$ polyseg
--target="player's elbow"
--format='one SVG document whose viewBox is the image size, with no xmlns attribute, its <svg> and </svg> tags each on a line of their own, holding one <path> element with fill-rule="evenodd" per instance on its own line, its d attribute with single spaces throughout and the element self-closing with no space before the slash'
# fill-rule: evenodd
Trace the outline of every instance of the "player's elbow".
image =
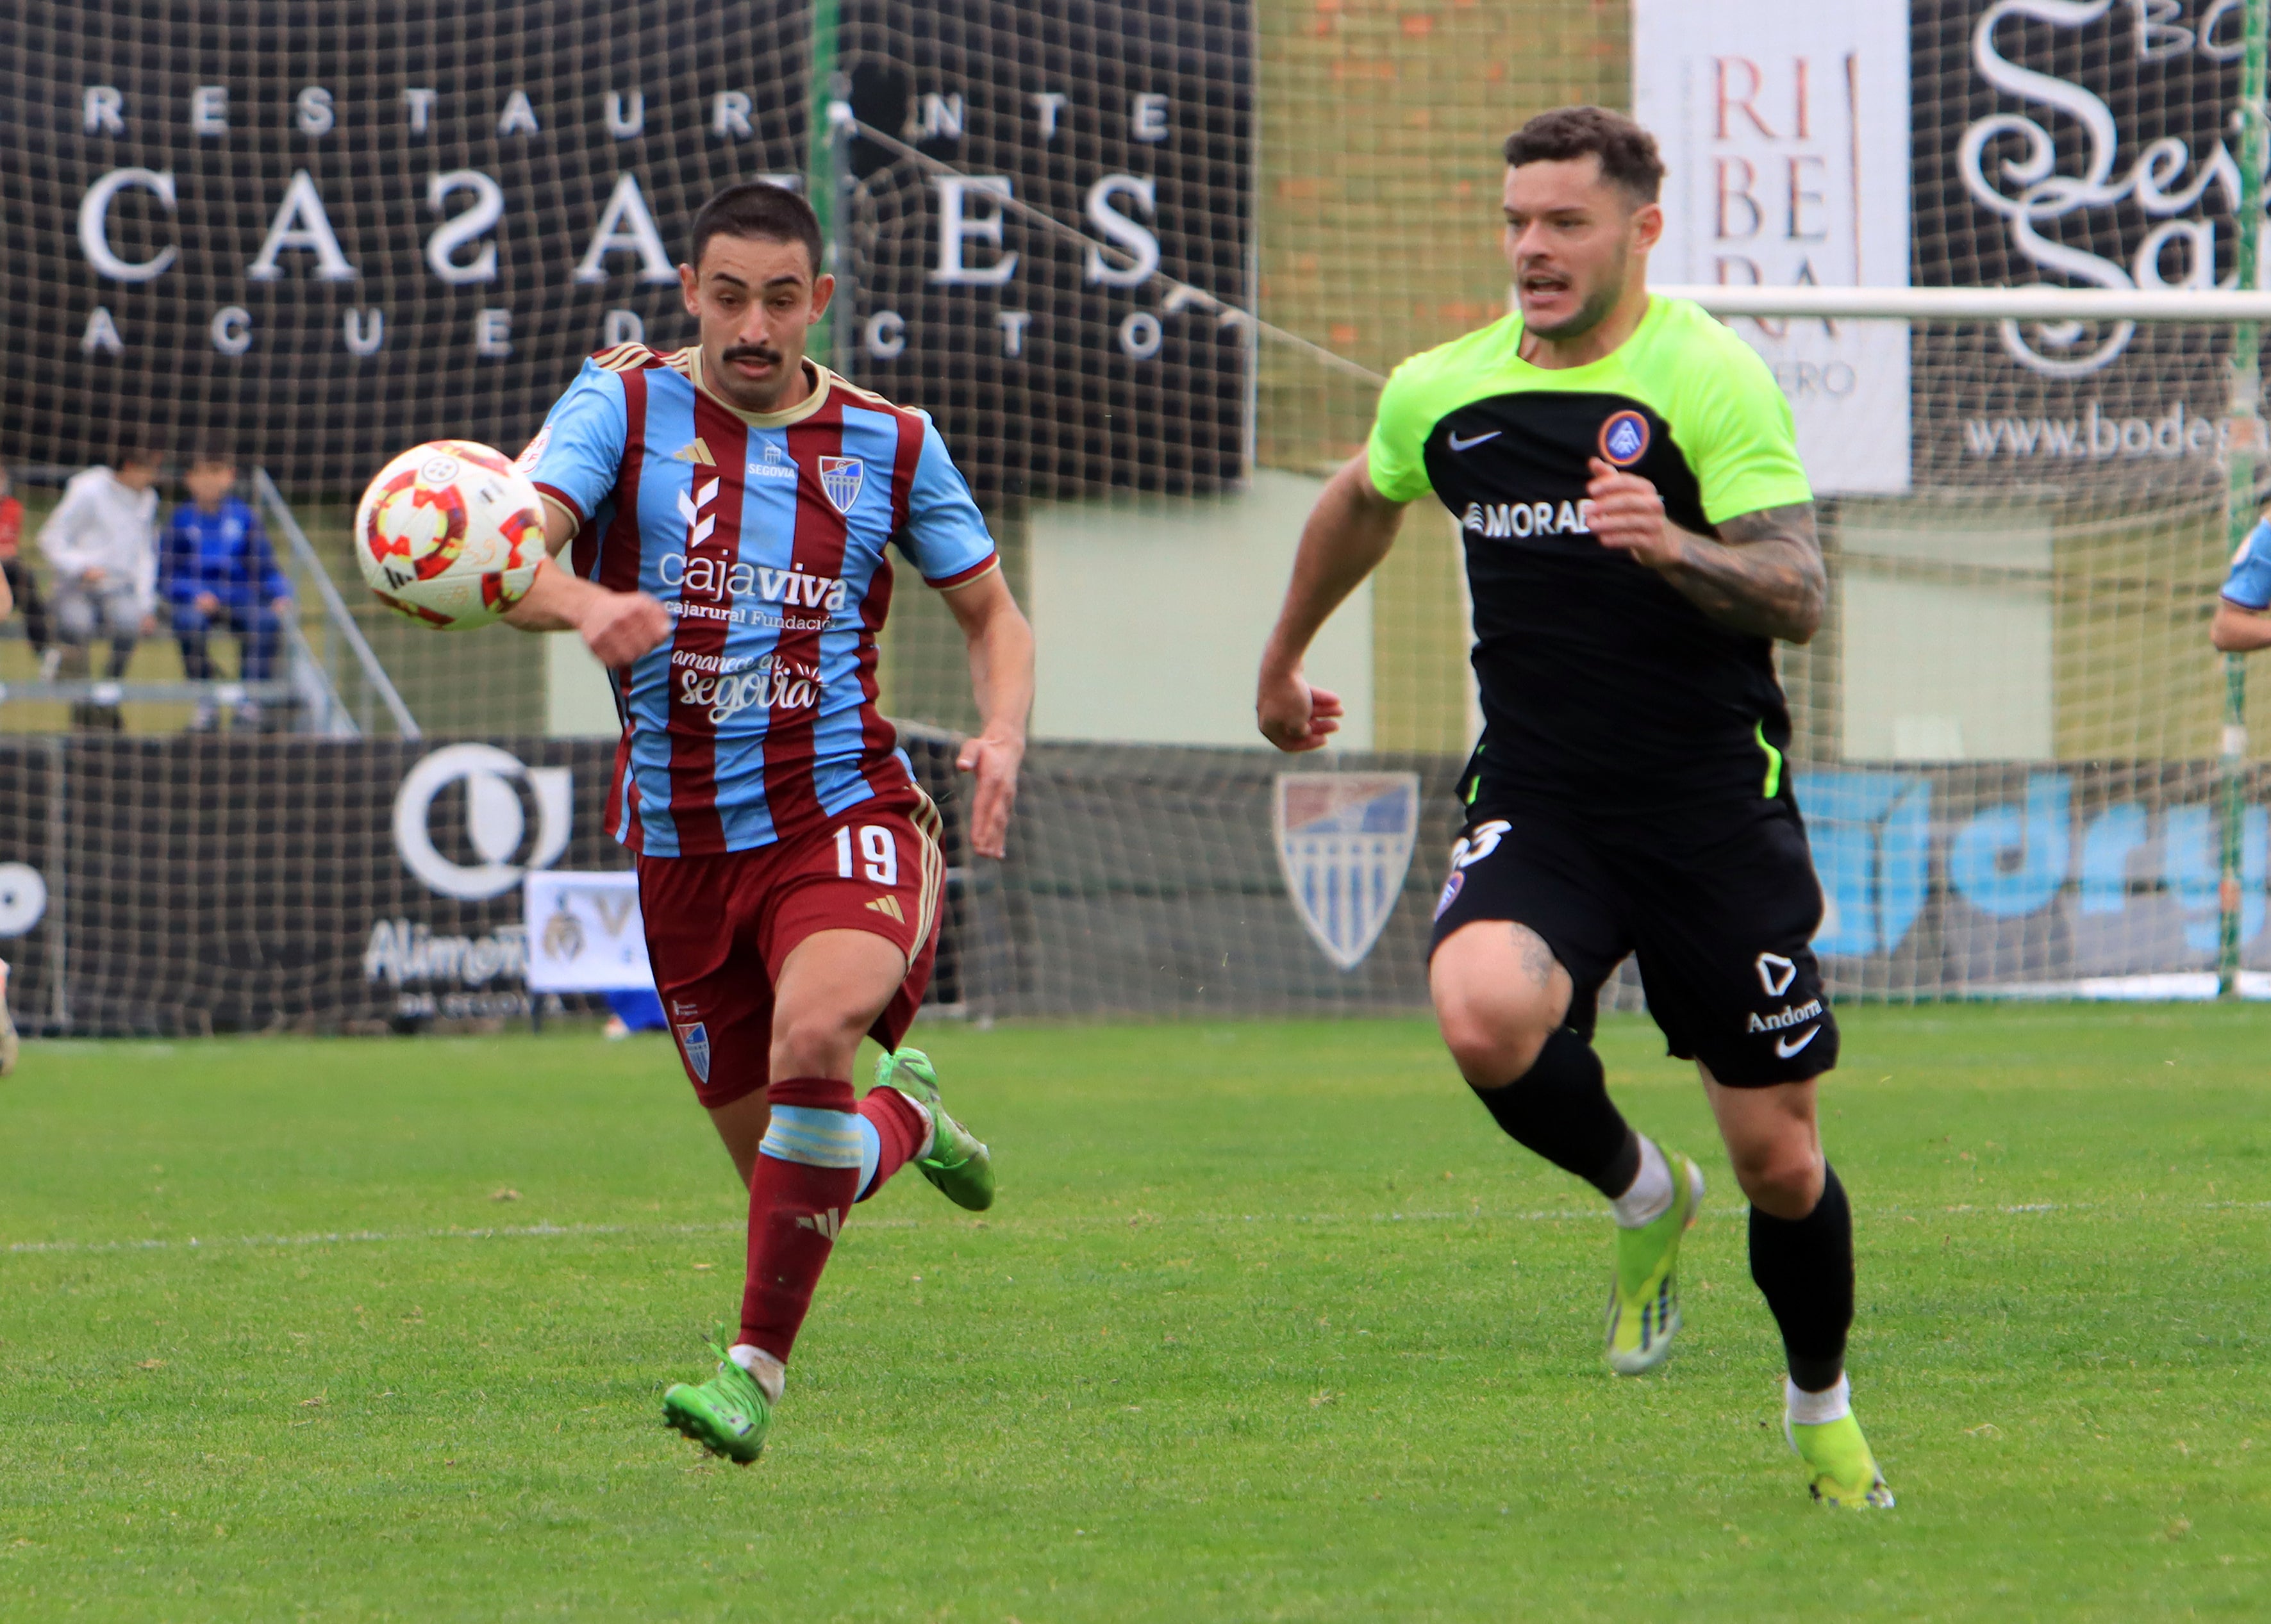
<svg viewBox="0 0 2271 1624">
<path fill-rule="evenodd" d="M 2243 622 L 2245 618 L 2227 602 L 2219 601 L 2208 630 L 2211 645 L 2218 652 L 2227 653 L 2245 652 L 2252 645 L 2246 635 L 2248 629 Z"/>
<path fill-rule="evenodd" d="M 1820 629 L 1826 609 L 1826 582 L 1814 581 L 1799 595 L 1780 631 L 1783 639 L 1793 644 L 1803 645 L 1808 644 Z"/>
</svg>

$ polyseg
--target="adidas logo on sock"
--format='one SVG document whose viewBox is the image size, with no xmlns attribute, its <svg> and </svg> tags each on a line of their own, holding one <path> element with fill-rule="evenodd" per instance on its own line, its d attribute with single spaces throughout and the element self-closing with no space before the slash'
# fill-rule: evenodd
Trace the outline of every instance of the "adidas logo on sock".
<svg viewBox="0 0 2271 1624">
<path fill-rule="evenodd" d="M 813 1214 L 797 1216 L 796 1225 L 812 1230 L 832 1242 L 840 1233 L 842 1220 L 841 1215 L 836 1209 L 827 1209 Z"/>
<path fill-rule="evenodd" d="M 865 905 L 867 909 L 885 915 L 901 923 L 905 923 L 904 912 L 896 897 L 889 894 L 870 900 Z"/>
</svg>

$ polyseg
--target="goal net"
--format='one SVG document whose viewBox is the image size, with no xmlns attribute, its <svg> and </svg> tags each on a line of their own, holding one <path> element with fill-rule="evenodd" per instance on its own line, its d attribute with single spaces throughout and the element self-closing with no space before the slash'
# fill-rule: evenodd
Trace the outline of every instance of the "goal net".
<svg viewBox="0 0 2271 1624">
<path fill-rule="evenodd" d="M 2182 299 L 2236 279 L 2241 4 L 1852 4 L 1334 0 L 912 0 L 213 8 L 105 0 L 0 16 L 1 245 L 0 440 L 35 532 L 60 476 L 128 439 L 220 440 L 272 474 L 307 543 L 296 616 L 358 737 L 180 738 L 197 701 L 165 635 L 136 652 L 122 739 L 86 739 L 26 642 L 0 637 L 0 717 L 26 769 L 0 826 L 0 948 L 54 1031 L 493 1016 L 522 1008 L 520 870 L 621 864 L 597 831 L 613 710 L 574 639 L 434 636 L 377 612 L 346 562 L 346 518 L 367 472 L 415 438 L 459 434 L 517 450 L 587 350 L 630 336 L 668 349 L 691 339 L 672 271 L 698 202 L 727 181 L 767 175 L 808 189 L 843 287 L 820 352 L 859 384 L 930 412 L 979 495 L 1040 643 L 1035 737 L 1008 863 L 956 857 L 941 1001 L 973 1014 L 1319 1014 L 1424 1006 L 1427 922 L 1457 816 L 1450 788 L 1476 734 L 1460 533 L 1428 503 L 1318 641 L 1310 674 L 1350 702 L 1341 749 L 1294 762 L 1260 748 L 1249 716 L 1255 663 L 1306 514 L 1327 475 L 1361 447 L 1381 380 L 1401 358 L 1498 318 L 1508 292 L 1496 233 L 1503 137 L 1536 111 L 1582 101 L 1636 110 L 1671 162 L 1658 283 L 1763 288 L 1737 325 L 1783 382 L 1816 486 L 1833 594 L 1822 634 L 1779 655 L 1797 727 L 1790 756 L 1829 904 L 1818 944 L 1841 996 L 2185 995 L 2214 990 L 2229 917 L 2248 974 L 2267 969 L 2265 789 L 2247 756 L 2238 816 L 2225 817 L 2226 674 L 2206 635 L 2231 535 L 2233 309 L 1961 313 L 1870 294 L 2003 287 Z M 959 635 L 934 595 L 901 590 L 886 634 L 882 697 L 956 823 L 950 740 L 975 726 Z M 400 704 L 376 700 L 349 626 Z M 2230 826 L 2237 892 L 2218 890 Z"/>
</svg>

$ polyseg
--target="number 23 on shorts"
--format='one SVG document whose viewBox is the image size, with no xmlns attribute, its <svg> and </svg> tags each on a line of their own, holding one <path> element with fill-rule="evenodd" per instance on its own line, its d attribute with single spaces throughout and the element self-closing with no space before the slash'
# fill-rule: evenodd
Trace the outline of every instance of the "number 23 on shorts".
<svg viewBox="0 0 2271 1624">
<path fill-rule="evenodd" d="M 897 886 L 898 876 L 897 852 L 891 831 L 886 826 L 869 824 L 858 826 L 855 837 L 854 827 L 847 823 L 835 831 L 838 876 L 846 880 L 855 877 L 855 845 L 858 877 L 887 888 Z"/>
</svg>

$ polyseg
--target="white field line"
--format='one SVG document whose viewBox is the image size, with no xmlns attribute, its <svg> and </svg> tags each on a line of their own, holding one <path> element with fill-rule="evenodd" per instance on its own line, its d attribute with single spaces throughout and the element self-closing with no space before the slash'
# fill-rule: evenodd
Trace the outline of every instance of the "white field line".
<svg viewBox="0 0 2271 1624">
<path fill-rule="evenodd" d="M 651 1240 L 743 1233 L 742 1223 L 655 1225 L 585 1224 L 443 1228 L 391 1232 L 372 1230 L 213 1238 L 17 1241 L 0 1248 L 6 1255 L 305 1248 L 352 1245 L 394 1245 L 450 1240 L 561 1240 L 621 1236 Z M 1605 1220 L 1605 1209 L 1504 1212 L 1404 1211 L 1368 1214 L 1213 1214 L 1167 1219 L 1144 1212 L 1023 1220 L 983 1219 L 976 1224 L 1005 1229 L 1147 1228 L 1180 1225 L 1530 1223 Z M 2029 1216 L 2056 1212 L 2133 1211 L 2133 1208 L 2119 1203 L 2037 1203 L 1995 1205 L 1961 1204 L 1917 1210 L 1894 1206 L 1862 1210 L 1863 1218 L 1902 1216 Z M 973 1228 L 972 1221 L 874 1218 L 857 1221 L 860 1229 Z M 2271 1211 L 2271 1202 L 2215 1202 L 2190 1203 L 2185 1211 Z M 1741 1217 L 1748 1209 L 1728 1204 L 1705 1211 L 1723 1219 Z"/>
</svg>

